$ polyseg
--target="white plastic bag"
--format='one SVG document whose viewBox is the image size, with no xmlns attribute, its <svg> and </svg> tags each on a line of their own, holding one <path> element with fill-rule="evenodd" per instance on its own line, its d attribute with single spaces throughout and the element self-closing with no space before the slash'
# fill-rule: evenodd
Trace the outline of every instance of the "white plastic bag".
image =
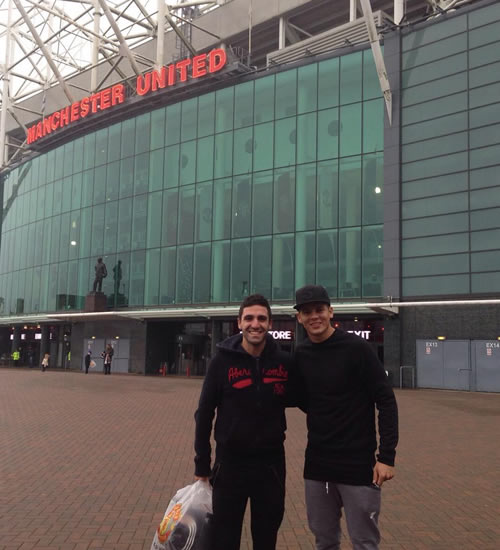
<svg viewBox="0 0 500 550">
<path fill-rule="evenodd" d="M 156 532 L 152 543 L 151 550 L 209 550 L 209 524 L 212 511 L 212 489 L 209 483 L 200 480 L 177 491 L 168 506 L 163 519 Z"/>
</svg>

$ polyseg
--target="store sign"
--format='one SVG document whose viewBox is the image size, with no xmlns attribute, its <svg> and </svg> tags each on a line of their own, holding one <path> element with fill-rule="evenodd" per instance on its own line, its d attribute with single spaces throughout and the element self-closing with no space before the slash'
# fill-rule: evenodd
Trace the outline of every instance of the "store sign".
<svg viewBox="0 0 500 550">
<path fill-rule="evenodd" d="M 276 330 L 270 330 L 269 333 L 275 340 L 286 340 L 288 341 L 293 339 L 293 335 L 292 331 Z"/>
<path fill-rule="evenodd" d="M 369 340 L 371 332 L 370 330 L 359 330 L 357 331 L 353 330 L 349 330 L 346 332 L 359 336 L 364 339 Z"/>
<path fill-rule="evenodd" d="M 136 95 L 143 96 L 161 89 L 173 86 L 179 82 L 186 82 L 189 75 L 193 80 L 220 71 L 227 63 L 226 51 L 218 47 L 207 54 L 202 54 L 189 58 L 184 59 L 164 67 L 158 71 L 154 70 L 137 77 L 136 86 Z M 55 132 L 79 120 L 122 104 L 125 100 L 125 85 L 117 84 L 82 99 L 44 118 L 29 128 L 27 134 L 27 143 L 30 144 Z"/>
</svg>

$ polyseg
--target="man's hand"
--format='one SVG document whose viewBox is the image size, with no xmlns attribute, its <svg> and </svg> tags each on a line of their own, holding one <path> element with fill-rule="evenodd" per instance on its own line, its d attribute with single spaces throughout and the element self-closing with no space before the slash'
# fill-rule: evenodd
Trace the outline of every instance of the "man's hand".
<svg viewBox="0 0 500 550">
<path fill-rule="evenodd" d="M 395 474 L 395 470 L 394 467 L 378 462 L 377 461 L 373 470 L 373 483 L 380 487 L 381 487 L 384 482 L 389 480 L 393 478 Z"/>
<path fill-rule="evenodd" d="M 207 477 L 205 477 L 195 476 L 195 480 L 197 481 L 201 481 L 208 482 L 209 478 Z"/>
</svg>

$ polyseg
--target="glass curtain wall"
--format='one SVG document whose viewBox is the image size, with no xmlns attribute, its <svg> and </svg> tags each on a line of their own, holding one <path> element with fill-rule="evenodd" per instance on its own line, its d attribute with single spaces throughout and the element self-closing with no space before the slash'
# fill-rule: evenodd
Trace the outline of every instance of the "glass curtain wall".
<svg viewBox="0 0 500 550">
<path fill-rule="evenodd" d="M 245 295 L 259 291 L 275 301 L 293 301 L 295 287 L 316 282 L 326 286 L 331 296 L 341 300 L 380 296 L 382 292 L 383 102 L 371 53 L 367 50 L 272 74 L 158 109 L 84 136 L 20 166 L 5 177 L 3 200 L 4 215 L 0 259 L 0 304 L 3 314 L 80 309 L 92 284 L 96 259 L 102 256 L 109 272 L 102 286 L 110 307 L 239 302 Z"/>
</svg>

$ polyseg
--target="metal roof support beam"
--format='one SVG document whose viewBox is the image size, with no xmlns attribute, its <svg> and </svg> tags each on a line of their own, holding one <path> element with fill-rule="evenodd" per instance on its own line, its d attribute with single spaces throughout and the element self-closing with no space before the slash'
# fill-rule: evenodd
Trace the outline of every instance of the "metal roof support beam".
<svg viewBox="0 0 500 550">
<path fill-rule="evenodd" d="M 349 19 L 350 22 L 355 21 L 357 18 L 358 0 L 350 0 Z"/>
<path fill-rule="evenodd" d="M 141 71 L 132 53 L 127 44 L 125 39 L 112 15 L 109 8 L 104 0 L 98 0 L 99 3 L 115 34 L 119 41 L 120 45 L 120 49 L 122 50 L 129 61 L 136 75 L 140 75 Z"/>
<path fill-rule="evenodd" d="M 156 27 L 155 23 L 147 11 L 144 7 L 139 0 L 133 0 L 134 3 L 145 18 L 149 23 L 151 27 L 152 30 Z"/>
<path fill-rule="evenodd" d="M 393 17 L 395 24 L 399 25 L 403 19 L 405 14 L 404 12 L 405 4 L 405 0 L 394 0 L 394 6 Z"/>
<path fill-rule="evenodd" d="M 383 56 L 370 2 L 370 0 L 358 0 L 360 1 L 368 33 L 373 56 L 378 76 L 381 89 L 384 97 L 389 123 L 392 125 L 392 94 Z"/>
<path fill-rule="evenodd" d="M 158 0 L 157 7 L 158 5 L 157 21 L 156 30 L 157 38 L 156 61 L 155 66 L 156 70 L 160 70 L 163 65 L 164 61 L 164 46 L 165 24 L 165 4 L 164 0 Z"/>
<path fill-rule="evenodd" d="M 17 8 L 21 14 L 26 24 L 30 30 L 35 41 L 43 53 L 53 73 L 58 80 L 66 96 L 71 103 L 75 102 L 73 96 L 63 77 L 55 64 L 49 51 L 41 39 L 23 7 L 20 0 L 13 0 Z"/>
<path fill-rule="evenodd" d="M 2 103 L 2 107 L 0 115 L 0 167 L 3 167 L 7 160 L 6 129 L 7 111 L 9 107 L 10 81 L 9 69 L 11 44 L 11 29 L 12 7 L 12 1 L 8 0 L 7 31 L 5 45 L 5 62 L 3 70 Z"/>
<path fill-rule="evenodd" d="M 97 68 L 100 43 L 101 42 L 99 34 L 100 32 L 100 28 L 101 12 L 100 12 L 98 0 L 94 0 L 94 11 L 93 26 L 94 34 L 92 44 L 92 52 L 91 85 L 91 92 L 94 93 L 97 89 Z"/>
<path fill-rule="evenodd" d="M 181 31 L 177 26 L 170 13 L 169 9 L 167 5 L 165 5 L 165 16 L 172 28 L 177 35 L 191 53 L 193 56 L 197 55 L 197 51 L 187 39 Z"/>
</svg>

